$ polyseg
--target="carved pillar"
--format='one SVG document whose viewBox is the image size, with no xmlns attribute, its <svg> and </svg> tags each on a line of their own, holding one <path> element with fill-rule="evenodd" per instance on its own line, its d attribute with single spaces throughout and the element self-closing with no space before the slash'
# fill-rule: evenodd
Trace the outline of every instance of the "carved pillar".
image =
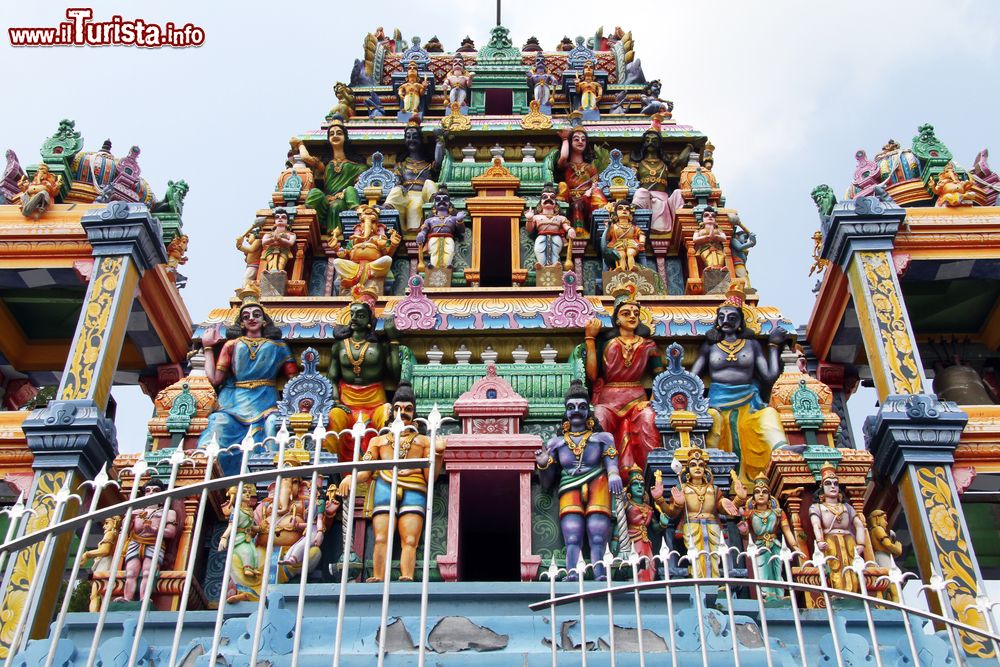
<svg viewBox="0 0 1000 667">
<path fill-rule="evenodd" d="M 884 483 L 896 485 L 917 552 L 917 557 L 923 579 L 937 573 L 957 583 L 947 588 L 951 609 L 944 612 L 966 623 L 986 627 L 980 612 L 968 608 L 978 594 L 985 592 L 976 557 L 960 506 L 952 473 L 953 453 L 968 418 L 954 403 L 943 403 L 927 392 L 927 383 L 896 273 L 892 251 L 895 235 L 906 216 L 905 210 L 870 196 L 838 204 L 825 223 L 823 258 L 837 263 L 847 276 L 862 333 L 866 353 L 881 405 L 878 415 L 866 421 L 866 441 L 876 460 L 875 469 L 885 477 Z M 961 643 L 967 653 L 981 657 L 994 656 L 994 648 L 982 637 L 962 632 Z"/>
<path fill-rule="evenodd" d="M 112 459 L 117 451 L 114 424 L 104 416 L 114 372 L 118 365 L 128 321 L 140 276 L 149 268 L 167 262 L 159 225 L 143 204 L 114 202 L 89 212 L 81 220 L 96 259 L 73 342 L 56 396 L 46 408 L 33 411 L 22 426 L 34 459 L 35 478 L 30 493 L 32 507 L 38 512 L 20 533 L 31 533 L 53 522 L 51 496 L 68 481 L 74 492 Z M 17 554 L 11 569 L 11 582 L 0 608 L 20 611 L 28 584 L 36 576 L 46 577 L 32 617 L 31 637 L 45 636 L 62 582 L 71 533 L 66 533 L 56 540 L 48 562 L 40 562 L 41 541 Z M 11 613 L 0 616 L 0 657 L 5 657 L 19 614 Z M 66 506 L 63 518 L 73 517 L 80 508 L 73 501 Z"/>
</svg>

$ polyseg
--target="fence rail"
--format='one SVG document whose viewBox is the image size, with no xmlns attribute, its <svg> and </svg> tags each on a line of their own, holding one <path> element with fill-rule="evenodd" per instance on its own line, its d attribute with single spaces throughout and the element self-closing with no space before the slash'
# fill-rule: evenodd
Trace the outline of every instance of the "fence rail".
<svg viewBox="0 0 1000 667">
<path fill-rule="evenodd" d="M 320 462 L 328 432 L 320 428 L 299 438 L 284 429 L 261 445 L 248 439 L 225 450 L 214 442 L 196 452 L 177 450 L 151 468 L 141 457 L 129 472 L 133 479 L 127 500 L 99 509 L 103 489 L 114 484 L 105 471 L 76 490 L 67 485 L 43 499 L 51 505 L 49 525 L 23 535 L 34 511 L 22 500 L 6 511 L 12 520 L 0 550 L 0 571 L 5 572 L 0 599 L 12 592 L 14 562 L 27 550 L 35 550 L 40 565 L 55 557 L 57 538 L 78 533 L 81 547 L 67 565 L 66 591 L 56 605 L 47 637 L 30 639 L 47 582 L 39 571 L 30 582 L 9 633 L 2 635 L 4 667 L 39 663 L 95 666 L 108 637 L 109 612 L 117 590 L 139 586 L 138 609 L 128 617 L 129 631 L 120 637 L 122 666 L 149 665 L 150 636 L 143 633 L 151 616 L 152 592 L 163 565 L 171 508 L 184 499 L 199 497 L 185 561 L 172 566 L 187 573 L 171 616 L 156 611 L 155 634 L 161 647 L 156 666 L 174 667 L 188 662 L 192 632 L 201 632 L 207 650 L 197 663 L 214 665 L 234 649 L 223 640 L 225 622 L 245 615 L 248 665 L 260 663 L 269 616 L 274 611 L 270 593 L 295 598 L 288 663 L 297 666 L 305 655 L 302 642 L 307 599 L 321 588 L 310 576 L 311 547 L 320 545 L 328 516 L 320 488 L 351 472 L 349 490 L 341 505 L 340 583 L 336 586 L 337 612 L 326 664 L 337 667 L 348 662 L 344 652 L 345 614 L 355 590 L 370 599 L 371 587 L 353 582 L 352 560 L 359 472 L 390 471 L 388 526 L 394 526 L 399 515 L 400 470 L 437 469 L 435 446 L 443 420 L 436 409 L 422 422 L 431 443 L 427 457 L 407 459 L 399 447 L 403 433 L 417 428 L 398 419 L 381 434 L 392 434 L 393 456 L 390 460 L 359 460 L 364 440 L 375 433 L 360 423 L 337 435 L 354 439 L 354 462 Z M 547 612 L 548 634 L 518 664 L 538 664 L 542 652 L 552 664 L 663 664 L 656 652 L 669 651 L 672 666 L 695 659 L 714 665 L 722 650 L 737 667 L 744 661 L 766 664 L 835 665 L 845 667 L 845 650 L 860 651 L 856 631 L 847 629 L 845 614 L 866 629 L 867 654 L 876 667 L 889 667 L 885 660 L 894 656 L 897 664 L 929 665 L 927 656 L 949 655 L 953 664 L 979 664 L 1000 654 L 1000 637 L 993 626 L 991 601 L 981 596 L 968 607 L 986 621 L 985 629 L 950 616 L 946 590 L 951 583 L 936 575 L 923 588 L 946 610 L 941 614 L 877 597 L 867 590 L 861 559 L 851 565 L 861 583 L 860 592 L 833 591 L 825 585 L 825 557 L 818 552 L 801 564 L 818 568 L 820 586 L 792 581 L 792 551 L 783 548 L 780 557 L 788 581 L 730 577 L 729 562 L 754 563 L 757 554 L 752 543 L 745 553 L 722 545 L 716 553 L 680 554 L 663 549 L 652 561 L 662 568 L 664 580 L 639 582 L 642 559 L 634 554 L 623 560 L 608 552 L 597 562 L 608 572 L 624 573 L 630 581 L 584 582 L 595 566 L 580 562 L 568 570 L 553 563 L 542 574 L 548 581 L 549 598 L 530 603 L 523 613 Z M 436 584 L 435 610 L 430 610 L 430 562 L 434 474 L 429 474 L 424 510 L 423 555 L 415 648 L 406 652 L 389 646 L 389 617 L 394 612 L 390 571 L 396 530 L 388 530 L 384 571 L 380 572 L 376 664 L 427 664 L 429 618 L 445 616 L 449 584 Z M 69 612 L 72 594 L 83 577 L 86 545 L 96 525 L 112 517 L 124 517 L 106 566 L 107 576 L 95 613 L 85 617 L 92 631 L 87 652 L 67 662 L 64 647 L 68 623 L 80 628 L 82 615 Z M 188 611 L 212 492 L 233 487 L 220 592 L 213 611 Z M 273 485 L 272 500 L 259 514 L 267 526 L 250 544 L 264 551 L 252 614 L 230 603 L 239 536 L 252 537 L 247 514 L 241 511 L 244 497 L 257 496 L 258 485 Z M 279 574 L 297 547 L 279 543 L 279 522 L 290 510 L 299 532 L 301 575 L 293 586 L 282 585 Z M 724 576 L 672 577 L 671 561 L 700 566 L 716 558 Z M 298 496 L 298 509 L 278 506 L 283 482 L 300 484 L 309 479 L 309 493 Z M 241 456 L 238 474 L 216 476 L 218 458 L 225 451 Z M 180 469 L 193 464 L 205 465 L 202 481 L 178 486 Z M 139 544 L 129 536 L 135 520 L 148 521 L 159 512 L 158 522 Z M 757 626 L 762 641 L 752 647 L 738 636 L 739 621 Z M 822 596 L 826 610 L 801 610 L 795 593 Z M 251 457 L 263 450 L 274 456 L 275 468 L 250 471 Z M 762 588 L 779 588 L 790 594 L 778 608 L 765 604 Z M 900 601 L 906 575 L 893 568 L 886 578 Z M 155 472 L 164 489 L 140 496 L 143 478 Z M 971 657 L 962 642 L 970 637 L 989 649 Z M 567 573 L 576 575 L 575 591 L 556 580 Z M 831 647 L 823 663 L 811 642 Z M 81 515 L 63 516 L 72 505 L 87 506 Z M 161 640 L 165 621 L 173 624 L 168 641 Z M 148 572 L 135 571 L 146 552 Z M 398 587 L 412 601 L 413 584 Z M 329 584 L 320 593 L 329 598 Z"/>
</svg>

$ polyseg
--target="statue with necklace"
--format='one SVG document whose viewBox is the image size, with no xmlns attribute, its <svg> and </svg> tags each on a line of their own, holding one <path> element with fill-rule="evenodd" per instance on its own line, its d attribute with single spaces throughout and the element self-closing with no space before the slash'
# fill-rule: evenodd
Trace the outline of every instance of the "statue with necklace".
<svg viewBox="0 0 1000 667">
<path fill-rule="evenodd" d="M 794 551 L 798 549 L 798 543 L 792 531 L 790 522 L 775 498 L 771 496 L 768 478 L 763 474 L 754 479 L 752 495 L 742 512 L 744 519 L 739 526 L 740 532 L 749 536 L 758 549 L 754 562 L 756 578 L 783 582 L 782 564 L 779 558 L 781 548 L 780 537 L 784 537 L 788 548 Z M 777 587 L 760 587 L 764 601 L 770 601 L 785 598 L 784 589 Z"/>
<path fill-rule="evenodd" d="M 327 375 L 333 386 L 334 406 L 329 415 L 330 439 L 336 441 L 335 450 L 341 462 L 354 460 L 354 443 L 351 435 L 347 434 L 338 439 L 335 432 L 351 428 L 359 418 L 370 428 L 378 430 L 387 424 L 390 410 L 385 389 L 385 381 L 397 381 L 402 373 L 397 333 L 391 319 L 386 320 L 383 334 L 375 332 L 377 320 L 375 313 L 376 293 L 369 287 L 358 285 L 352 289 L 353 300 L 349 307 L 350 317 L 347 325 L 336 327 L 333 336 L 332 357 Z"/>
<path fill-rule="evenodd" d="M 732 452 L 739 456 L 739 477 L 745 485 L 765 472 L 773 450 L 788 445 L 777 411 L 766 404 L 771 390 L 782 369 L 779 350 L 788 342 L 788 333 L 777 326 L 770 335 L 766 351 L 747 329 L 747 317 L 744 309 L 745 297 L 742 280 L 733 280 L 723 303 L 717 310 L 715 326 L 708 333 L 691 370 L 694 375 L 707 375 L 711 382 L 708 395 L 713 424 L 705 446 Z"/>
<path fill-rule="evenodd" d="M 612 494 L 619 496 L 624 490 L 618 467 L 618 453 L 613 436 L 601 430 L 592 412 L 588 393 L 581 380 L 573 380 L 565 397 L 565 419 L 561 434 L 550 439 L 545 447 L 535 452 L 536 467 L 543 489 L 551 489 L 558 478 L 560 524 L 566 551 L 566 567 L 573 568 L 580 561 L 583 538 L 588 538 L 595 579 L 604 581 L 606 574 L 600 562 L 611 537 L 612 523 Z M 566 580 L 577 580 L 577 574 L 571 571 Z"/>
<path fill-rule="evenodd" d="M 427 160 L 422 135 L 419 116 L 415 115 L 408 122 L 404 132 L 405 149 L 397 158 L 395 170 L 400 183 L 391 189 L 384 203 L 399 211 L 404 231 L 415 232 L 421 227 L 424 204 L 430 201 L 438 189 L 435 179 L 444 156 L 444 135 L 438 132 L 432 160 Z"/>
<path fill-rule="evenodd" d="M 367 168 L 363 163 L 353 160 L 346 126 L 343 117 L 336 115 L 331 118 L 327 131 L 327 136 L 332 155 L 322 172 L 322 188 L 313 188 L 306 195 L 305 204 L 316 211 L 317 218 L 323 225 L 326 232 L 337 238 L 342 238 L 342 228 L 339 217 L 341 212 L 357 207 L 360 203 L 358 194 L 354 185 L 360 175 Z M 310 164 L 315 165 L 319 161 L 309 155 L 304 143 L 296 140 L 299 153 Z"/>
<path fill-rule="evenodd" d="M 664 357 L 651 337 L 651 331 L 641 320 L 641 310 L 634 284 L 626 284 L 624 290 L 616 296 L 612 317 L 613 327 L 604 330 L 600 319 L 592 319 L 585 325 L 586 375 L 593 388 L 593 401 L 595 414 L 602 428 L 612 434 L 621 451 L 621 465 L 626 468 L 634 465 L 644 470 L 648 452 L 660 445 L 660 436 L 655 425 L 655 413 L 648 398 L 643 382 L 661 371 L 664 366 Z"/>
<path fill-rule="evenodd" d="M 686 550 L 689 557 L 691 577 L 719 577 L 719 564 L 715 553 L 722 541 L 722 528 L 719 515 L 738 516 L 739 510 L 732 500 L 725 497 L 715 484 L 709 466 L 709 454 L 701 449 L 691 449 L 687 456 L 687 461 L 679 477 L 679 484 L 671 487 L 669 501 L 665 498 L 662 478 L 657 474 L 651 492 L 654 504 L 662 513 L 674 519 L 682 518 L 682 531 Z M 738 504 L 745 504 L 747 495 L 745 487 L 736 479 L 733 485 Z"/>
</svg>

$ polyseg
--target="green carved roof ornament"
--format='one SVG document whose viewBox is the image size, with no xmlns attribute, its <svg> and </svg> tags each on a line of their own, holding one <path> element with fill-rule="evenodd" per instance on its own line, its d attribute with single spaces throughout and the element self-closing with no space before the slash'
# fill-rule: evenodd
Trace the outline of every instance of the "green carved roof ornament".
<svg viewBox="0 0 1000 667">
<path fill-rule="evenodd" d="M 83 148 L 83 139 L 81 134 L 75 130 L 75 121 L 68 119 L 62 119 L 55 133 L 44 141 L 40 151 L 43 161 L 48 163 L 52 160 L 59 162 L 65 161 L 68 165 L 69 160 Z"/>
<path fill-rule="evenodd" d="M 924 124 L 918 127 L 918 135 L 913 138 L 912 151 L 916 157 L 925 162 L 938 163 L 947 164 L 952 158 L 952 152 L 935 136 L 933 124 Z"/>
<path fill-rule="evenodd" d="M 823 423 L 824 416 L 820 406 L 818 395 L 807 386 L 806 380 L 799 380 L 799 388 L 792 394 L 791 403 L 794 418 L 799 426 L 804 430 L 818 430 Z"/>
<path fill-rule="evenodd" d="M 477 63 L 492 60 L 515 60 L 520 61 L 521 57 L 520 50 L 513 46 L 509 34 L 509 29 L 501 25 L 496 25 L 491 32 L 491 38 L 488 44 L 479 51 Z"/>
<path fill-rule="evenodd" d="M 184 435 L 187 431 L 196 412 L 196 402 L 194 397 L 190 392 L 188 383 L 183 383 L 181 393 L 176 396 L 168 414 L 166 421 L 167 430 L 173 435 L 177 434 Z"/>
</svg>

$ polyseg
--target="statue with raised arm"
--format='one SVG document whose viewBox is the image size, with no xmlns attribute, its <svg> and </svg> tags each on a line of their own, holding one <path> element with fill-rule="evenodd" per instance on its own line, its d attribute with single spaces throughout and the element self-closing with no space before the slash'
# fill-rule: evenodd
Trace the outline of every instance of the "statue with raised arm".
<svg viewBox="0 0 1000 667">
<path fill-rule="evenodd" d="M 204 445 L 215 435 L 220 446 L 225 447 L 241 442 L 248 433 L 256 443 L 277 432 L 277 379 L 282 376 L 292 377 L 299 371 L 287 344 L 281 338 L 281 333 L 261 305 L 256 285 L 250 284 L 238 291 L 241 301 L 236 321 L 229 331 L 238 331 L 238 335 L 224 342 L 216 361 L 214 347 L 222 340 L 215 328 L 207 330 L 202 337 L 206 361 L 206 374 L 218 393 L 218 410 L 209 415 L 207 426 L 199 438 L 199 445 Z"/>
<path fill-rule="evenodd" d="M 815 501 L 809 508 L 809 516 L 817 548 L 829 559 L 826 563 L 828 586 L 839 590 L 859 592 L 857 576 L 850 568 L 856 556 L 863 556 L 866 542 L 866 529 L 863 517 L 857 513 L 851 504 L 844 501 L 834 465 L 827 463 L 821 468 L 821 480 Z"/>
<path fill-rule="evenodd" d="M 411 118 L 404 131 L 405 151 L 398 156 L 395 170 L 400 183 L 391 189 L 384 203 L 399 211 L 404 231 L 415 231 L 419 229 L 422 221 L 422 208 L 438 190 L 435 180 L 443 158 L 444 150 L 443 134 L 438 135 L 432 159 L 427 160 L 418 118 Z"/>
<path fill-rule="evenodd" d="M 236 239 L 236 248 L 243 253 L 246 267 L 243 280 L 243 284 L 256 282 L 259 270 L 263 249 L 261 240 L 262 236 L 261 229 L 266 219 L 261 217 L 256 219 L 253 225 L 245 232 Z"/>
<path fill-rule="evenodd" d="M 565 397 L 565 419 L 561 434 L 549 440 L 545 447 L 535 452 L 536 467 L 543 489 L 551 489 L 558 479 L 559 509 L 561 530 L 566 550 L 566 567 L 573 568 L 579 562 L 584 538 L 588 540 L 596 580 L 603 580 L 607 577 L 600 562 L 610 539 L 613 520 L 611 495 L 621 495 L 623 488 L 618 466 L 618 453 L 613 435 L 601 431 L 592 411 L 587 391 L 580 380 L 573 380 Z M 577 575 L 571 572 L 566 579 L 576 581 Z"/>
<path fill-rule="evenodd" d="M 540 53 L 536 59 L 533 71 L 528 77 L 529 83 L 533 91 L 533 99 L 539 102 L 539 106 L 543 113 L 547 113 L 546 109 L 550 110 L 550 104 L 553 91 L 557 83 L 556 77 L 548 72 L 546 66 L 544 57 Z"/>
<path fill-rule="evenodd" d="M 682 520 L 682 529 L 692 577 L 719 577 L 720 573 L 716 552 L 723 539 L 720 515 L 738 517 L 739 511 L 736 505 L 715 486 L 713 476 L 709 468 L 709 455 L 704 449 L 690 449 L 684 469 L 679 475 L 679 484 L 671 487 L 669 499 L 665 498 L 662 479 L 658 479 L 651 490 L 654 503 L 659 510 L 669 517 Z M 746 502 L 746 489 L 737 481 L 733 487 L 739 502 Z"/>
<path fill-rule="evenodd" d="M 599 172 L 595 165 L 595 148 L 589 143 L 587 131 L 581 124 L 569 130 L 560 132 L 562 142 L 556 166 L 563 173 L 563 181 L 559 183 L 559 199 L 569 204 L 569 217 L 575 228 L 589 232 L 592 212 L 606 204 L 607 200 L 597 183 Z"/>
<path fill-rule="evenodd" d="M 627 477 L 626 493 L 621 496 L 625 503 L 628 539 L 632 549 L 643 561 L 638 577 L 640 581 L 651 581 L 655 579 L 656 565 L 653 559 L 652 545 L 648 532 L 650 524 L 654 522 L 665 528 L 668 523 L 665 516 L 651 505 L 649 496 L 646 492 L 643 471 L 634 465 L 625 470 Z"/>
<path fill-rule="evenodd" d="M 452 66 L 444 80 L 444 86 L 449 98 L 449 104 L 458 104 L 459 108 L 467 106 L 466 102 L 468 97 L 472 79 L 472 75 L 465 69 L 464 60 L 460 54 L 456 54 Z"/>
<path fill-rule="evenodd" d="M 373 573 L 367 582 L 380 582 L 384 580 L 386 558 L 391 558 L 386 549 L 390 531 L 397 531 L 400 543 L 400 581 L 414 581 L 416 553 L 424 526 L 429 482 L 442 472 L 446 440 L 438 435 L 434 444 L 435 460 L 434 470 L 402 467 L 398 470 L 396 498 L 392 499 L 392 469 L 373 471 L 357 471 L 356 483 L 365 484 L 374 478 L 374 483 L 369 485 L 365 508 L 371 515 L 375 542 L 373 556 Z M 397 444 L 392 432 L 372 438 L 361 461 L 429 458 L 432 443 L 429 437 L 420 433 L 414 422 L 416 414 L 416 399 L 411 386 L 402 382 L 395 392 L 391 412 L 400 418 L 404 426 Z M 341 482 L 339 492 L 342 497 L 348 497 L 353 477 L 347 474 Z M 390 509 L 395 502 L 396 526 L 390 525 Z"/>
<path fill-rule="evenodd" d="M 642 105 L 641 113 L 647 115 L 662 114 L 663 118 L 670 119 L 672 115 L 673 105 L 672 101 L 660 99 L 662 85 L 660 80 L 653 80 L 647 84 L 640 96 L 640 101 Z"/>
<path fill-rule="evenodd" d="M 388 424 L 390 410 L 385 389 L 385 382 L 400 379 L 401 366 L 397 334 L 392 318 L 385 319 L 384 334 L 377 334 L 375 312 L 376 292 L 358 285 L 352 291 L 353 300 L 349 307 L 350 317 L 347 326 L 337 326 L 333 333 L 332 357 L 327 375 L 333 386 L 334 407 L 329 414 L 330 441 L 341 461 L 354 461 L 354 440 L 349 434 L 337 439 L 335 432 L 351 428 L 359 418 L 370 428 L 377 430 Z"/>
<path fill-rule="evenodd" d="M 780 348 L 787 343 L 787 334 L 784 329 L 776 327 L 770 336 L 765 350 L 748 329 L 744 308 L 745 296 L 741 281 L 732 282 L 723 304 L 717 309 L 715 326 L 708 333 L 691 370 L 692 374 L 709 377 L 711 383 L 708 396 L 713 425 L 706 442 L 707 447 L 733 452 L 739 457 L 739 476 L 746 485 L 765 471 L 773 450 L 788 444 L 777 411 L 767 403 L 771 388 L 781 372 Z"/>
<path fill-rule="evenodd" d="M 633 284 L 628 284 L 627 289 L 616 297 L 612 317 L 612 328 L 604 330 L 599 319 L 592 319 L 585 326 L 586 376 L 593 389 L 594 412 L 603 430 L 611 433 L 619 445 L 621 465 L 626 468 L 635 465 L 644 470 L 649 451 L 660 445 L 660 436 L 655 425 L 655 414 L 643 384 L 644 380 L 654 377 L 664 366 L 663 356 L 652 337 L 651 331 L 641 320 L 641 310 Z"/>
</svg>

